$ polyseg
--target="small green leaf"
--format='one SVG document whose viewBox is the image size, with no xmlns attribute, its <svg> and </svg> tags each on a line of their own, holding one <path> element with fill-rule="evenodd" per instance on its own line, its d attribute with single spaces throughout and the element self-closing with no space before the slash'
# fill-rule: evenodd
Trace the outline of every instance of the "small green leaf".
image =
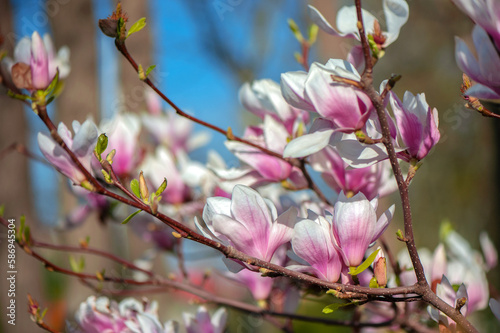
<svg viewBox="0 0 500 333">
<path fill-rule="evenodd" d="M 2 203 L 2 205 L 0 205 L 0 217 L 3 217 L 4 215 L 5 207 Z"/>
<path fill-rule="evenodd" d="M 321 311 L 326 314 L 332 313 L 339 309 L 340 308 L 353 304 L 354 303 L 333 303 L 327 306 Z"/>
<path fill-rule="evenodd" d="M 127 37 L 127 38 L 134 33 L 135 33 L 143 29 L 146 25 L 146 18 L 144 17 L 142 18 L 141 18 L 132 25 L 128 32 Z"/>
<path fill-rule="evenodd" d="M 303 43 L 304 39 L 300 30 L 298 26 L 294 20 L 290 18 L 290 19 L 287 20 L 290 30 L 291 30 L 295 37 L 299 42 L 299 43 Z"/>
<path fill-rule="evenodd" d="M 59 81 L 59 70 L 56 70 L 56 74 L 51 82 L 45 91 L 45 92 L 48 96 L 51 92 L 53 92 L 57 85 Z"/>
<path fill-rule="evenodd" d="M 135 212 L 128 216 L 122 223 L 122 224 L 126 224 L 136 215 L 142 211 L 143 210 L 139 210 Z"/>
<path fill-rule="evenodd" d="M 131 189 L 132 191 L 136 196 L 136 197 L 140 198 L 140 194 L 139 183 L 137 179 L 133 179 L 130 184 Z"/>
<path fill-rule="evenodd" d="M 144 72 L 143 68 L 141 64 L 139 64 L 138 67 L 138 75 L 140 80 L 143 81 L 146 79 L 146 76 Z"/>
<path fill-rule="evenodd" d="M 97 143 L 95 149 L 95 153 L 96 153 L 98 158 L 100 159 L 101 154 L 106 150 L 108 143 L 108 137 L 103 132 L 98 138 Z"/>
<path fill-rule="evenodd" d="M 24 229 L 23 238 L 25 239 L 23 239 L 26 243 L 30 244 L 31 237 L 30 228 L 31 227 L 27 226 Z"/>
<path fill-rule="evenodd" d="M 45 308 L 40 316 L 40 320 L 44 320 L 43 319 L 45 316 L 47 312 L 48 308 Z"/>
<path fill-rule="evenodd" d="M 369 287 L 372 288 L 379 288 L 379 286 L 375 277 L 372 277 L 372 278 L 369 283 Z"/>
<path fill-rule="evenodd" d="M 30 99 L 30 96 L 27 95 L 14 93 L 13 91 L 9 90 L 8 89 L 7 94 L 8 96 L 15 99 L 24 100 L 22 101 Z"/>
<path fill-rule="evenodd" d="M 357 275 L 364 271 L 365 270 L 372 264 L 376 257 L 380 249 L 378 249 L 372 253 L 363 263 L 353 270 L 352 266 L 349 270 L 349 274 L 352 275 Z"/>
<path fill-rule="evenodd" d="M 109 184 L 113 184 L 113 181 L 111 177 L 108 172 L 107 172 L 103 169 L 101 169 L 101 171 L 104 177 L 105 181 Z"/>
<path fill-rule="evenodd" d="M 145 73 L 145 76 L 148 77 L 148 76 L 151 72 L 156 66 L 157 65 L 152 65 L 148 67 Z"/>
<path fill-rule="evenodd" d="M 111 166 L 113 163 L 113 159 L 116 153 L 116 149 L 112 149 L 110 153 L 107 154 L 106 159 Z"/>
<path fill-rule="evenodd" d="M 73 256 L 69 256 L 69 260 L 71 269 L 75 272 L 78 273 L 82 272 L 85 266 L 85 262 L 83 257 L 82 256 L 78 262 Z"/>
<path fill-rule="evenodd" d="M 404 239 L 402 230 L 401 229 L 398 229 L 397 233 L 396 231 L 396 235 L 399 240 L 403 240 Z"/>
<path fill-rule="evenodd" d="M 315 43 L 317 38 L 317 33 L 318 35 L 319 28 L 316 24 L 312 24 L 309 28 L 309 44 L 311 45 Z"/>
<path fill-rule="evenodd" d="M 165 177 L 164 180 L 155 193 L 155 196 L 158 197 L 161 195 L 166 188 L 167 186 L 167 180 Z"/>
<path fill-rule="evenodd" d="M 439 233 L 440 239 L 442 241 L 446 240 L 449 234 L 454 231 L 453 227 L 451 223 L 448 219 L 446 219 L 441 222 Z"/>
</svg>

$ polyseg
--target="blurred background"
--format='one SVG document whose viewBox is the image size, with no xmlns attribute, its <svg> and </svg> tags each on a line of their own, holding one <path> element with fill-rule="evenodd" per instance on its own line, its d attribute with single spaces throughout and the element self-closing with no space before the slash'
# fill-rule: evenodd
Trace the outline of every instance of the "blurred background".
<svg viewBox="0 0 500 333">
<path fill-rule="evenodd" d="M 304 31 L 309 26 L 306 4 L 314 4 L 333 25 L 337 10 L 348 1 L 328 1 L 276 0 L 272 1 L 222 0 L 211 1 L 179 0 L 164 1 L 158 0 L 141 1 L 123 0 L 122 4 L 131 24 L 141 17 L 147 17 L 148 24 L 144 30 L 127 40 L 129 50 L 143 66 L 157 64 L 153 78 L 168 96 L 182 108 L 202 119 L 241 134 L 246 124 L 255 120 L 242 110 L 237 94 L 240 85 L 254 79 L 269 78 L 279 82 L 281 72 L 301 69 L 292 55 L 300 47 L 288 29 L 287 18 L 293 18 Z M 439 110 L 441 141 L 425 160 L 410 188 L 417 245 L 434 250 L 439 240 L 439 224 L 448 219 L 455 229 L 469 240 L 473 248 L 479 249 L 479 232 L 486 230 L 496 245 L 500 244 L 498 216 L 499 178 L 496 173 L 500 147 L 497 138 L 500 123 L 465 109 L 460 94 L 461 74 L 454 60 L 454 36 L 459 36 L 470 42 L 472 23 L 448 1 L 409 1 L 410 16 L 397 41 L 386 50 L 386 54 L 375 68 L 375 85 L 393 73 L 403 75 L 395 90 L 401 97 L 406 89 L 415 93 L 425 92 L 429 105 Z M 56 48 L 66 45 L 71 49 L 71 73 L 66 82 L 64 93 L 55 101 L 53 121 L 69 124 L 75 119 L 82 122 L 90 116 L 96 121 L 111 117 L 117 110 L 137 112 L 145 109 L 144 88 L 132 69 L 115 51 L 112 39 L 103 36 L 97 28 L 97 19 L 109 16 L 117 4 L 113 1 L 32 0 L 26 1 L 0 0 L 0 31 L 5 38 L 4 47 L 11 54 L 17 40 L 35 30 L 51 32 Z M 112 251 L 110 237 L 120 231 L 98 223 L 93 216 L 81 227 L 63 233 L 53 230 L 59 218 L 73 208 L 76 200 L 67 195 L 66 184 L 59 175 L 13 151 L 0 159 L 0 204 L 5 204 L 5 217 L 18 219 L 24 213 L 36 239 L 62 244 L 73 244 L 92 234 L 92 245 Z M 72 279 L 47 272 L 40 263 L 18 250 L 16 257 L 18 274 L 16 283 L 17 324 L 14 329 L 0 316 L 0 330 L 4 332 L 39 332 L 25 311 L 26 293 L 30 294 L 52 313 L 61 317 L 50 319 L 56 322 L 65 317 L 72 317 L 76 307 L 93 292 Z M 22 143 L 38 154 L 33 135 L 42 128 L 31 111 L 23 109 L 21 103 L 7 97 L 2 89 L 0 96 L 0 151 L 14 143 Z M 345 58 L 347 50 L 339 40 L 321 32 L 309 60 L 324 63 L 330 58 Z M 236 163 L 223 146 L 224 137 L 214 133 L 209 148 L 219 150 L 230 166 Z M 249 332 L 261 330 L 259 319 L 241 316 L 236 327 Z M 131 233 L 130 238 L 134 245 L 126 255 L 132 258 L 146 247 Z M 403 228 L 401 209 L 397 213 L 387 234 L 389 239 L 398 228 Z M 384 23 L 381 4 L 369 2 L 369 9 Z M 104 264 L 100 261 L 87 261 L 89 272 L 100 270 Z M 0 268 L 6 261 L 6 244 L 1 242 Z M 498 289 L 498 270 L 489 273 L 489 279 Z M 45 252 L 56 262 L 68 260 L 56 253 Z M 160 305 L 160 319 L 165 322 L 170 316 Z M 387 199 L 383 207 L 400 200 L 396 194 Z M 204 161 L 206 150 L 200 150 L 194 157 Z M 403 246 L 394 241 L 391 246 L 397 251 Z M 6 290 L 5 278 L 1 278 L 0 290 Z M 0 297 L 0 306 L 4 309 L 6 298 Z"/>
</svg>

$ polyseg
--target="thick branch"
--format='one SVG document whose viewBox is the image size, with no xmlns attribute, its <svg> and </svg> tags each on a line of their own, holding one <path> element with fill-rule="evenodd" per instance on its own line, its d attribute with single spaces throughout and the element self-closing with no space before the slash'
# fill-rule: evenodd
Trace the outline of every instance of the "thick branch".
<svg viewBox="0 0 500 333">
<path fill-rule="evenodd" d="M 464 329 L 468 332 L 477 332 L 470 322 L 457 310 L 443 301 L 434 294 L 430 288 L 426 280 L 423 267 L 418 254 L 414 238 L 408 187 L 401 170 L 390 133 L 389 124 L 386 115 L 382 98 L 377 92 L 373 86 L 373 82 L 372 71 L 373 67 L 369 47 L 363 24 L 361 5 L 361 0 L 355 0 L 358 22 L 357 24 L 363 49 L 365 61 L 365 70 L 361 78 L 361 83 L 364 91 L 370 98 L 376 110 L 380 123 L 382 131 L 383 139 L 397 183 L 402 203 L 404 221 L 406 244 L 414 269 L 417 279 L 417 283 L 416 292 L 423 297 L 423 299 L 443 312 L 458 323 Z"/>
</svg>

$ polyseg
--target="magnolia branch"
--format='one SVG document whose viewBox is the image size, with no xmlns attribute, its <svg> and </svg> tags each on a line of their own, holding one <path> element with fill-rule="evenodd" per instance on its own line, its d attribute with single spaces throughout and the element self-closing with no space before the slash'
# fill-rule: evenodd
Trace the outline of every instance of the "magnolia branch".
<svg viewBox="0 0 500 333">
<path fill-rule="evenodd" d="M 96 249 L 54 245 L 36 241 L 32 238 L 25 241 L 18 239 L 16 241 L 19 246 L 27 253 L 38 261 L 42 262 L 47 270 L 79 278 L 84 284 L 100 293 L 112 295 L 120 295 L 122 296 L 139 293 L 153 293 L 164 292 L 171 290 L 182 291 L 201 298 L 206 302 L 233 308 L 240 311 L 257 315 L 291 319 L 300 321 L 320 323 L 327 325 L 362 327 L 383 327 L 391 324 L 396 320 L 397 314 L 391 319 L 387 321 L 378 323 L 360 322 L 349 320 L 344 321 L 313 317 L 298 314 L 278 312 L 228 298 L 218 296 L 183 281 L 162 278 L 147 270 L 142 269 L 127 261 L 105 252 Z M 144 273 L 148 275 L 149 279 L 145 281 L 140 281 L 119 277 L 115 277 L 96 274 L 90 274 L 78 272 L 64 268 L 53 263 L 47 259 L 35 250 L 36 247 L 69 252 L 80 252 L 93 254 L 108 258 L 127 267 Z M 142 287 L 137 290 L 116 291 L 101 289 L 88 281 L 105 282 L 111 282 Z M 2 217 L 0 217 L 0 223 L 6 227 L 9 223 Z M 407 299 L 410 300 L 417 300 L 414 296 Z M 146 286 L 155 286 L 147 290 Z"/>
<path fill-rule="evenodd" d="M 417 279 L 416 289 L 416 293 L 422 296 L 424 300 L 437 308 L 454 320 L 468 332 L 478 332 L 472 325 L 459 311 L 442 300 L 432 291 L 426 280 L 424 270 L 416 246 L 414 238 L 411 211 L 411 207 L 409 197 L 408 185 L 402 173 L 391 137 L 390 130 L 382 98 L 377 92 L 374 87 L 372 74 L 373 70 L 373 65 L 369 47 L 363 23 L 361 0 L 355 0 L 356 9 L 358 22 L 357 23 L 365 61 L 365 69 L 361 77 L 361 85 L 366 94 L 370 97 L 371 101 L 377 112 L 382 131 L 383 139 L 396 180 L 402 202 L 404 221 L 406 245 L 412 262 Z"/>
</svg>

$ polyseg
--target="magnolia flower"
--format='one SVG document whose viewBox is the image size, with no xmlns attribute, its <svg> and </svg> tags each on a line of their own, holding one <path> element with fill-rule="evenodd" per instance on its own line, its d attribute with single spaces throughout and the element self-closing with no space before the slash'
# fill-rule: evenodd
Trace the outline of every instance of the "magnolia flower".
<svg viewBox="0 0 500 333">
<path fill-rule="evenodd" d="M 276 82 L 268 79 L 265 79 L 252 82 L 252 84 L 246 83 L 242 86 L 239 92 L 240 103 L 249 111 L 256 115 L 264 121 L 265 116 L 270 116 L 275 120 L 282 123 L 291 136 L 301 123 L 303 127 L 309 120 L 309 114 L 288 104 L 284 99 L 279 86 Z"/>
<path fill-rule="evenodd" d="M 228 272 L 226 276 L 233 280 L 237 281 L 246 287 L 250 292 L 255 300 L 259 301 L 266 300 L 269 296 L 272 290 L 274 282 L 274 279 L 267 277 L 262 276 L 261 273 L 245 269 L 237 273 Z"/>
<path fill-rule="evenodd" d="M 467 290 L 464 284 L 461 284 L 457 292 L 453 287 L 447 278 L 443 274 L 441 281 L 436 288 L 436 292 L 437 296 L 456 309 L 458 307 L 463 315 L 466 316 L 468 312 L 467 307 L 468 299 L 468 295 Z M 443 314 L 437 309 L 433 307 L 429 306 L 428 310 L 431 317 L 434 321 L 445 324 L 448 327 L 455 327 L 456 323 Z"/>
<path fill-rule="evenodd" d="M 100 333 L 104 332 L 109 333 L 115 332 L 134 333 L 173 333 L 178 331 L 177 324 L 173 322 L 167 322 L 162 326 L 158 319 L 156 302 L 149 303 L 148 301 L 140 302 L 132 298 L 126 298 L 118 304 L 105 297 L 100 297 L 90 296 L 85 302 L 81 303 L 79 309 L 76 313 L 75 317 L 80 329 L 86 333 Z"/>
<path fill-rule="evenodd" d="M 380 217 L 377 222 L 376 210 L 378 205 L 378 198 L 368 201 L 363 193 L 359 193 L 349 199 L 341 192 L 337 201 L 334 206 L 333 225 L 333 234 L 337 243 L 340 248 L 340 252 L 346 266 L 355 267 L 361 264 L 366 251 L 371 244 L 379 238 L 388 226 L 393 217 L 395 206 L 393 205 L 384 213 Z"/>
<path fill-rule="evenodd" d="M 71 190 L 79 200 L 79 205 L 75 208 L 66 216 L 64 220 L 59 223 L 60 227 L 67 228 L 77 226 L 84 222 L 89 215 L 93 212 L 97 212 L 97 215 L 102 219 L 107 215 L 109 207 L 109 202 L 107 197 L 101 195 L 94 192 L 88 191 L 81 187 L 72 186 Z"/>
<path fill-rule="evenodd" d="M 341 256 L 335 243 L 335 239 L 332 233 L 332 225 L 327 219 L 321 216 L 313 216 L 312 213 L 309 219 L 305 219 L 297 223 L 294 229 L 295 233 L 292 242 L 292 248 L 295 254 L 301 259 L 305 261 L 302 265 L 293 265 L 288 268 L 300 271 L 307 271 L 313 273 L 321 279 L 332 282 L 336 282 L 339 279 L 342 268 L 342 261 Z"/>
<path fill-rule="evenodd" d="M 93 152 L 97 139 L 98 133 L 97 128 L 91 120 L 86 120 L 82 125 L 77 121 L 73 121 L 73 129 L 75 133 L 74 139 L 66 126 L 62 123 L 59 124 L 57 132 L 68 147 L 76 156 L 84 168 L 88 171 L 92 173 L 91 165 L 91 161 L 93 157 Z M 47 134 L 40 132 L 38 135 L 38 143 L 41 151 L 47 160 L 60 172 L 72 180 L 75 185 L 80 185 L 86 178 L 82 171 L 75 165 L 68 153 Z"/>
<path fill-rule="evenodd" d="M 487 99 L 500 99 L 500 78 L 497 74 L 500 70 L 500 56 L 497 49 L 487 33 L 479 26 L 475 26 L 473 30 L 472 36 L 477 55 L 477 59 L 473 54 L 463 40 L 457 37 L 455 38 L 456 44 L 455 53 L 457 64 L 461 70 L 477 83 L 467 90 L 464 94 L 470 96 Z"/>
<path fill-rule="evenodd" d="M 178 169 L 171 153 L 164 146 L 158 146 L 154 155 L 150 155 L 146 157 L 140 167 L 143 171 L 146 178 L 151 181 L 152 184 L 155 189 L 159 187 L 165 178 L 167 179 L 167 186 L 165 190 L 162 194 L 162 201 L 171 204 L 179 204 L 190 198 L 190 191 L 182 177 L 181 173 Z"/>
<path fill-rule="evenodd" d="M 249 187 L 238 185 L 232 190 L 232 198 L 218 197 L 208 198 L 203 213 L 203 218 L 209 230 L 202 227 L 196 219 L 195 222 L 200 230 L 205 236 L 213 239 L 217 238 L 224 243 L 232 246 L 248 255 L 270 262 L 276 250 L 282 245 L 290 241 L 293 235 L 293 226 L 296 222 L 297 212 L 295 208 L 290 209 L 278 217 L 276 209 L 272 202 L 261 197 L 259 193 Z"/>
<path fill-rule="evenodd" d="M 349 168 L 335 148 L 331 146 L 327 146 L 326 148 L 310 156 L 310 163 L 314 170 L 321 172 L 322 177 L 326 183 L 338 193 L 342 192 L 355 194 L 361 192 L 370 200 L 376 197 L 382 197 L 391 193 L 397 189 L 397 184 L 391 172 L 391 167 L 389 161 L 383 161 L 367 167 L 355 169 Z"/>
<path fill-rule="evenodd" d="M 306 77 L 298 72 L 283 73 L 281 77 L 281 85 L 284 98 L 291 105 L 299 108 L 306 105 L 309 110 L 309 105 L 318 113 L 323 117 L 333 122 L 336 128 L 344 132 L 352 132 L 363 127 L 370 114 L 374 109 L 369 97 L 362 91 L 347 85 L 334 82 L 331 77 L 332 75 L 356 81 L 360 81 L 360 76 L 355 68 L 349 62 L 338 59 L 331 59 L 324 65 L 317 63 L 313 63 Z"/>
<path fill-rule="evenodd" d="M 489 296 L 489 290 L 488 281 L 486 277 L 485 266 L 482 260 L 480 253 L 472 248 L 467 240 L 465 239 L 455 231 L 452 230 L 447 233 L 444 239 L 448 260 L 446 270 L 446 275 L 452 284 L 457 284 L 464 283 L 467 288 L 469 296 L 468 303 L 468 311 L 469 313 L 486 308 L 488 304 Z"/>
<path fill-rule="evenodd" d="M 468 0 L 451 0 L 464 12 L 492 38 L 498 50 L 500 50 L 500 27 L 499 23 L 500 19 L 500 2 L 493 0 L 478 0 L 474 1 Z"/>
<path fill-rule="evenodd" d="M 230 151 L 253 170 L 256 171 L 254 182 L 248 185 L 260 185 L 271 182 L 280 182 L 292 177 L 298 187 L 305 186 L 305 181 L 300 170 L 282 159 L 274 156 L 269 155 L 257 148 L 235 141 L 226 141 L 225 144 Z M 289 135 L 283 124 L 275 120 L 272 116 L 266 115 L 262 127 L 251 126 L 247 128 L 244 135 L 245 139 L 278 153 L 282 153 L 288 141 Z"/>
<path fill-rule="evenodd" d="M 172 234 L 172 229 L 163 223 L 147 214 L 141 213 L 134 218 L 134 223 L 129 224 L 134 232 L 144 241 L 149 244 L 154 244 L 158 248 L 164 251 L 171 251 L 176 243 L 176 238 Z"/>
<path fill-rule="evenodd" d="M 32 35 L 31 39 L 27 37 L 22 38 L 15 47 L 13 61 L 8 61 L 13 83 L 20 89 L 36 90 L 38 89 L 42 90 L 47 88 L 55 76 L 58 70 L 60 79 L 67 77 L 70 69 L 69 64 L 69 49 L 66 47 L 61 48 L 56 57 L 52 41 L 49 35 L 46 33 L 42 39 L 36 30 Z"/>
<path fill-rule="evenodd" d="M 113 170 L 119 177 L 127 175 L 132 171 L 138 161 L 137 160 L 137 145 L 140 128 L 140 124 L 139 119 L 136 115 L 127 113 L 118 113 L 111 120 L 105 121 L 100 125 L 100 130 L 108 136 L 108 144 L 107 149 L 103 152 L 103 156 L 105 156 L 113 149 L 117 150 L 113 160 Z"/>
<path fill-rule="evenodd" d="M 189 313 L 183 313 L 183 317 L 186 328 L 187 333 L 222 333 L 225 327 L 227 318 L 227 311 L 223 308 L 218 309 L 211 317 L 207 310 L 204 306 L 200 306 L 195 316 Z"/>
<path fill-rule="evenodd" d="M 155 142 L 165 146 L 176 156 L 181 152 L 186 154 L 204 145 L 210 140 L 210 136 L 207 132 L 193 133 L 193 122 L 172 112 L 164 114 L 146 114 L 142 115 L 142 122 L 144 126 L 152 136 Z"/>
<path fill-rule="evenodd" d="M 406 149 L 406 154 L 400 152 L 399 156 L 408 161 L 412 159 L 422 160 L 429 152 L 432 148 L 440 139 L 440 133 L 438 129 L 439 122 L 437 109 L 431 109 L 426 101 L 424 93 L 415 95 L 408 91 L 405 92 L 403 102 L 398 98 L 396 94 L 391 91 L 389 96 L 389 100 L 396 119 L 400 136 Z"/>
<path fill-rule="evenodd" d="M 384 48 L 391 44 L 398 38 L 400 29 L 407 21 L 409 14 L 409 7 L 405 0 L 383 0 L 383 9 L 386 20 L 387 32 L 379 32 L 376 25 L 377 19 L 369 12 L 363 9 L 362 10 L 363 21 L 366 34 L 373 36 L 376 43 Z M 357 16 L 355 6 L 345 6 L 340 9 L 338 13 L 336 22 L 338 30 L 335 30 L 317 9 L 309 5 L 311 19 L 324 31 L 331 35 L 348 38 L 354 38 L 360 41 L 359 32 L 357 25 Z"/>
</svg>

